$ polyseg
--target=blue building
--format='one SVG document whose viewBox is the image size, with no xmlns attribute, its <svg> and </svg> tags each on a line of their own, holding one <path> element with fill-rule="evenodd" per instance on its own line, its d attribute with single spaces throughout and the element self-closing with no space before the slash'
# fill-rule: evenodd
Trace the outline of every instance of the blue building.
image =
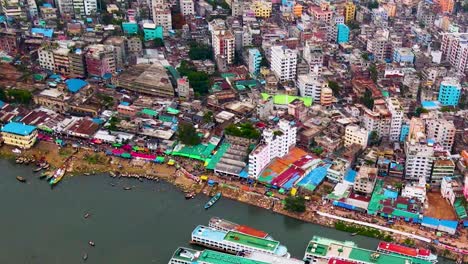
<svg viewBox="0 0 468 264">
<path fill-rule="evenodd" d="M 394 62 L 403 63 L 413 63 L 414 61 L 415 56 L 414 55 L 410 48 L 396 48 L 393 55 L 393 60 Z"/>
<path fill-rule="evenodd" d="M 161 26 L 157 26 L 156 24 L 150 23 L 146 23 L 143 25 L 144 37 L 144 41 L 153 40 L 157 38 L 162 39 L 163 39 L 163 27 Z"/>
<path fill-rule="evenodd" d="M 249 59 L 248 64 L 249 72 L 254 75 L 258 75 L 260 70 L 261 60 L 262 62 L 262 57 L 260 51 L 256 48 L 252 48 L 250 49 L 249 50 Z"/>
<path fill-rule="evenodd" d="M 138 24 L 133 22 L 123 22 L 122 24 L 122 28 L 125 34 L 131 35 L 132 34 L 137 34 L 138 32 Z"/>
<path fill-rule="evenodd" d="M 402 124 L 401 128 L 400 137 L 399 141 L 402 142 L 404 142 L 406 139 L 409 133 L 410 126 L 408 125 L 410 124 Z"/>
<path fill-rule="evenodd" d="M 444 78 L 440 85 L 438 100 L 443 106 L 456 106 L 458 105 L 461 93 L 461 86 L 458 80 L 454 78 L 447 77 L 445 78 Z"/>
<path fill-rule="evenodd" d="M 337 43 L 339 44 L 346 43 L 349 41 L 349 37 L 350 31 L 348 26 L 344 24 L 338 24 L 337 27 L 338 31 L 337 36 Z"/>
</svg>

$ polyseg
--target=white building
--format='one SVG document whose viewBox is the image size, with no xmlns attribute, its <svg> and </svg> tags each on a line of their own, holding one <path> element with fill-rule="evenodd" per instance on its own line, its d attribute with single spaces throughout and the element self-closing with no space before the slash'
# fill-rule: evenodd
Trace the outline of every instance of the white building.
<svg viewBox="0 0 468 264">
<path fill-rule="evenodd" d="M 324 79 L 319 76 L 319 67 L 315 65 L 314 71 L 309 74 L 298 75 L 297 82 L 297 87 L 301 96 L 306 97 L 311 97 L 313 100 L 313 102 L 320 102 L 322 89 L 328 87 L 328 83 Z"/>
<path fill-rule="evenodd" d="M 57 0 L 57 3 L 59 11 L 61 15 L 62 16 L 66 14 L 72 14 L 74 13 L 73 6 L 73 0 Z"/>
<path fill-rule="evenodd" d="M 433 139 L 442 146 L 443 146 L 444 150 L 451 152 L 454 142 L 456 129 L 454 124 L 452 120 L 448 120 L 440 118 L 435 119 L 426 119 L 426 132 L 428 139 Z"/>
<path fill-rule="evenodd" d="M 452 205 L 454 204 L 456 199 L 460 197 L 463 197 L 463 184 L 462 180 L 458 177 L 445 177 L 442 179 L 441 186 L 441 195 L 450 202 L 451 206 Z"/>
<path fill-rule="evenodd" d="M 249 158 L 249 176 L 257 178 L 266 165 L 268 165 L 274 158 L 278 157 L 282 157 L 288 153 L 290 148 L 296 144 L 297 128 L 293 126 L 286 120 L 280 120 L 277 129 L 264 129 L 262 136 L 263 138 L 261 143 L 250 153 Z"/>
<path fill-rule="evenodd" d="M 434 148 L 432 143 L 426 143 L 425 139 L 417 140 L 412 139 L 405 142 L 406 163 L 405 164 L 405 179 L 410 180 L 420 180 L 420 178 L 424 178 L 428 182 L 430 182 L 431 172 L 432 167 L 434 159 Z"/>
<path fill-rule="evenodd" d="M 288 49 L 284 46 L 272 46 L 271 49 L 271 69 L 275 75 L 279 78 L 280 82 L 291 80 L 293 80 L 296 78 L 297 62 L 297 54 L 298 56 L 297 50 Z"/>
<path fill-rule="evenodd" d="M 180 0 L 180 7 L 181 13 L 185 16 L 190 15 L 194 15 L 195 13 L 194 3 L 193 0 Z"/>
<path fill-rule="evenodd" d="M 397 98 L 387 98 L 386 102 L 387 102 L 388 109 L 391 115 L 391 120 L 389 136 L 390 141 L 399 141 L 401 129 L 403 118 L 403 109 L 400 103 Z"/>
<path fill-rule="evenodd" d="M 464 73 L 468 68 L 468 33 L 445 33 L 442 38 L 441 50 L 443 58 L 448 60 L 453 67 L 459 72 Z"/>
<path fill-rule="evenodd" d="M 52 50 L 47 48 L 40 48 L 38 52 L 38 57 L 40 66 L 44 69 L 47 69 L 53 71 L 55 70 L 55 66 L 54 55 Z"/>
<path fill-rule="evenodd" d="M 421 178 L 418 184 L 410 185 L 412 184 L 405 185 L 405 187 L 403 188 L 401 196 L 403 197 L 412 198 L 418 199 L 420 202 L 424 204 L 426 200 L 427 196 L 426 195 L 426 182 L 424 178 Z"/>
<path fill-rule="evenodd" d="M 362 149 L 366 149 L 368 142 L 369 133 L 367 130 L 356 125 L 348 125 L 345 130 L 344 141 L 344 146 L 346 147 L 350 146 L 354 144 L 360 145 Z"/>
<path fill-rule="evenodd" d="M 377 179 L 378 169 L 373 167 L 365 166 L 361 166 L 358 173 L 357 173 L 353 187 L 353 190 L 357 192 L 368 194 L 372 194 Z"/>
<path fill-rule="evenodd" d="M 2 8 L 2 10 L 6 17 L 13 17 L 11 18 L 17 17 L 15 18 L 20 17 L 25 15 L 21 7 L 22 3 L 21 3 L 17 0 L 4 0 L 0 5 Z"/>
<path fill-rule="evenodd" d="M 219 55 L 225 58 L 227 63 L 231 65 L 234 61 L 235 51 L 235 38 L 231 31 L 222 29 L 224 30 L 213 30 L 212 33 L 212 44 L 215 57 Z"/>
<path fill-rule="evenodd" d="M 73 5 L 73 9 L 76 17 L 77 16 L 88 16 L 92 14 L 97 11 L 97 0 L 74 0 L 72 1 Z"/>
<path fill-rule="evenodd" d="M 172 18 L 170 9 L 165 5 L 163 4 L 158 4 L 152 3 L 155 4 L 152 8 L 153 13 L 153 22 L 158 26 L 162 26 L 163 28 L 163 33 L 164 37 L 169 35 L 169 31 L 172 30 Z"/>
</svg>

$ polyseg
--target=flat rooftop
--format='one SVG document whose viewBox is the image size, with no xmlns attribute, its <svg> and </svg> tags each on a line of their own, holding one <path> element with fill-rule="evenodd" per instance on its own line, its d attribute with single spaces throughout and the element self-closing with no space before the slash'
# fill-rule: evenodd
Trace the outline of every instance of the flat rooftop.
<svg viewBox="0 0 468 264">
<path fill-rule="evenodd" d="M 243 234 L 238 232 L 237 232 L 232 231 L 228 232 L 224 238 L 224 240 L 231 242 L 236 243 L 255 248 L 272 252 L 272 253 L 275 252 L 278 247 L 280 243 L 277 241 L 259 238 Z"/>
<path fill-rule="evenodd" d="M 200 255 L 195 263 L 204 262 L 202 263 L 219 264 L 268 264 L 268 262 L 265 262 L 249 259 L 242 257 L 237 256 L 210 250 L 204 250 Z"/>
</svg>

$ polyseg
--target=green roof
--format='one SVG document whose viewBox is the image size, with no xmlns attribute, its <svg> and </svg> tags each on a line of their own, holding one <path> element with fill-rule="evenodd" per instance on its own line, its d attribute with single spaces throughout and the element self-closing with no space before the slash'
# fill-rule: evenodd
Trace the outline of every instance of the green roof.
<svg viewBox="0 0 468 264">
<path fill-rule="evenodd" d="M 357 248 L 352 248 L 351 253 L 350 251 L 349 258 L 351 259 L 369 263 L 386 264 L 390 263 L 393 264 L 401 264 L 412 263 L 410 262 L 410 258 L 408 258 L 401 256 L 382 253 L 380 253 L 373 251 Z"/>
<path fill-rule="evenodd" d="M 166 66 L 168 67 L 165 67 L 174 78 L 174 79 L 178 80 L 177 79 L 181 78 L 180 74 L 179 73 L 175 68 L 171 66 Z"/>
<path fill-rule="evenodd" d="M 297 99 L 303 101 L 305 106 L 310 107 L 312 104 L 312 98 L 310 97 L 290 96 L 292 95 L 277 94 L 279 95 L 273 95 L 273 100 L 275 105 L 276 104 L 283 105 L 288 104 Z M 262 93 L 262 99 L 266 100 L 267 99 L 271 96 L 265 93 Z"/>
<path fill-rule="evenodd" d="M 197 260 L 197 264 L 199 262 L 214 264 L 267 264 L 267 263 L 259 261 L 248 259 L 241 257 L 224 253 L 214 251 L 210 250 L 204 250 L 200 255 Z"/>
<path fill-rule="evenodd" d="M 273 252 L 278 248 L 279 244 L 279 242 L 277 241 L 265 239 L 255 237 L 232 231 L 231 231 L 226 234 L 224 240 L 240 244 L 251 247 Z"/>
<path fill-rule="evenodd" d="M 206 167 L 207 169 L 214 170 L 214 169 L 219 161 L 225 153 L 230 147 L 231 145 L 227 143 L 223 143 L 218 149 L 217 151 L 210 160 L 207 166 Z"/>
<path fill-rule="evenodd" d="M 381 201 L 386 199 L 383 189 L 383 181 L 379 179 L 376 183 L 369 203 L 368 210 L 368 214 L 375 215 L 379 211 L 380 211 L 383 206 L 380 202 Z"/>
<path fill-rule="evenodd" d="M 145 114 L 151 116 L 156 116 L 158 114 L 157 111 L 151 109 L 145 108 L 140 112 L 143 114 Z"/>
</svg>

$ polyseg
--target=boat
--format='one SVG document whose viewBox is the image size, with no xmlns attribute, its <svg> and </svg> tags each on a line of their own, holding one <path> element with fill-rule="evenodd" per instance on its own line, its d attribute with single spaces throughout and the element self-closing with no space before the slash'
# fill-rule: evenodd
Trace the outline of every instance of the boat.
<svg viewBox="0 0 468 264">
<path fill-rule="evenodd" d="M 352 233 L 351 236 L 355 236 L 360 232 L 354 232 L 356 233 Z"/>
<path fill-rule="evenodd" d="M 50 172 L 46 171 L 46 172 L 41 173 L 39 177 L 39 179 L 43 179 L 47 177 L 49 174 L 50 176 Z"/>
<path fill-rule="evenodd" d="M 33 172 L 38 172 L 42 170 L 44 168 L 40 167 L 38 167 L 34 169 Z"/>
<path fill-rule="evenodd" d="M 131 190 L 131 187 L 123 187 L 124 190 Z"/>
<path fill-rule="evenodd" d="M 189 200 L 187 199 L 193 199 L 196 195 L 196 193 L 194 192 L 190 192 L 185 195 L 185 199 Z"/>
<path fill-rule="evenodd" d="M 85 262 L 88 258 L 88 255 L 89 254 L 85 253 L 82 258 Z"/>
<path fill-rule="evenodd" d="M 49 173 L 46 178 L 46 181 L 50 181 L 54 176 L 54 174 L 53 173 Z"/>
<path fill-rule="evenodd" d="M 256 229 L 249 226 L 239 224 L 217 217 L 212 217 L 209 221 L 208 227 L 213 228 L 222 231 L 227 232 L 232 231 L 241 233 L 255 237 L 267 239 L 274 240 L 269 234 L 261 230 Z"/>
<path fill-rule="evenodd" d="M 24 163 L 24 159 L 21 157 L 20 157 L 15 160 L 16 164 L 23 164 Z"/>
<path fill-rule="evenodd" d="M 84 173 L 85 176 L 90 176 L 92 174 L 88 173 Z"/>
<path fill-rule="evenodd" d="M 21 176 L 17 176 L 16 179 L 20 182 L 25 183 L 26 181 L 26 179 L 25 178 Z"/>
<path fill-rule="evenodd" d="M 49 183 L 49 184 L 53 186 L 54 185 L 55 185 L 60 181 L 61 181 L 65 173 L 65 170 L 61 168 L 57 170 L 54 174 L 52 178 Z"/>
<path fill-rule="evenodd" d="M 433 263 L 438 263 L 437 255 L 433 254 L 429 249 L 423 248 L 412 248 L 404 246 L 399 244 L 384 242 L 379 242 L 377 249 L 378 252 L 382 252 L 388 254 L 401 255 L 407 257 L 418 259 Z"/>
<path fill-rule="evenodd" d="M 219 192 L 214 196 L 205 204 L 204 208 L 207 209 L 208 209 L 214 205 L 221 197 L 222 196 L 221 192 Z"/>
<path fill-rule="evenodd" d="M 84 218 L 86 219 L 90 217 L 92 215 L 89 213 L 85 213 Z"/>
<path fill-rule="evenodd" d="M 40 166 L 44 169 L 48 169 L 50 166 L 50 164 L 48 163 L 46 163 Z"/>
<path fill-rule="evenodd" d="M 93 247 L 95 246 L 95 245 L 94 241 L 89 241 L 88 244 Z"/>
</svg>

